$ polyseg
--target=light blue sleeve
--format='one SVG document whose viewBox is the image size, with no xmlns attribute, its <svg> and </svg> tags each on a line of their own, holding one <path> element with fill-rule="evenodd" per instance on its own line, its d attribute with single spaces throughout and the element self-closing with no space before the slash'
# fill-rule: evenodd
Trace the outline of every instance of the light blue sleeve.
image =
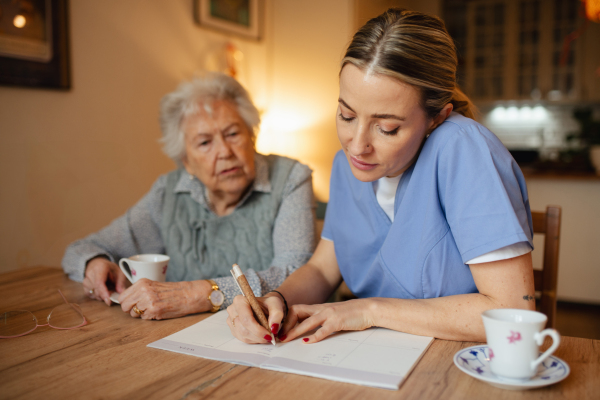
<svg viewBox="0 0 600 400">
<path fill-rule="evenodd" d="M 487 253 L 518 242 L 527 242 L 532 248 L 532 226 L 528 195 L 524 178 L 520 169 L 508 151 L 494 134 L 480 124 L 472 123 L 452 132 L 440 154 L 437 167 L 439 197 L 457 246 L 464 262 Z"/>
</svg>

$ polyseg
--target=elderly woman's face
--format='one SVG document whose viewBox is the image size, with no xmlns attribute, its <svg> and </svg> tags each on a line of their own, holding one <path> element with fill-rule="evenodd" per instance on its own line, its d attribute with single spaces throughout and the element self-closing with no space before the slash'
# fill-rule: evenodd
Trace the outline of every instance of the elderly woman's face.
<svg viewBox="0 0 600 400">
<path fill-rule="evenodd" d="M 207 187 L 211 194 L 222 195 L 237 195 L 242 196 L 255 178 L 255 170 L 254 157 L 255 151 L 251 133 L 233 104 L 227 101 L 217 101 L 212 104 L 212 113 L 210 114 L 200 105 L 198 113 L 186 117 L 181 124 L 185 137 L 185 143 L 186 153 L 183 162 L 187 172 L 195 176 Z"/>
<path fill-rule="evenodd" d="M 347 64 L 343 69 L 340 76 L 340 95 L 336 121 L 338 136 L 355 178 L 365 182 L 374 181 L 385 176 L 396 176 L 406 170 L 415 160 L 422 142 L 434 123 L 426 115 L 420 104 L 420 92 L 412 86 L 381 74 L 367 74 L 352 64 Z"/>
</svg>

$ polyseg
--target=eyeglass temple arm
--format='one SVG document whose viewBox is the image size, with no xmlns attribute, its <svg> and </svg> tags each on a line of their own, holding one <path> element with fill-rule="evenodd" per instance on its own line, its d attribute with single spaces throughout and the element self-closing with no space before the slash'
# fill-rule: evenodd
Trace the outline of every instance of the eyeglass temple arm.
<svg viewBox="0 0 600 400">
<path fill-rule="evenodd" d="M 60 289 L 58 289 L 58 291 L 61 296 L 67 305 L 68 305 L 72 308 L 83 317 L 84 321 L 84 323 L 87 323 L 87 319 L 86 319 L 84 314 L 80 310 L 73 306 L 73 304 L 69 302 L 68 301 Z M 49 314 L 48 319 L 50 316 Z"/>
</svg>

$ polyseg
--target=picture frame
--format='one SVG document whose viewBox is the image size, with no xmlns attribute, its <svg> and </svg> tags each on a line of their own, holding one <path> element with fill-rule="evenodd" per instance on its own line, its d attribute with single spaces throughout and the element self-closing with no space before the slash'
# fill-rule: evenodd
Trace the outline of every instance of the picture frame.
<svg viewBox="0 0 600 400">
<path fill-rule="evenodd" d="M 0 67 L 0 85 L 67 90 L 71 88 L 69 44 L 68 13 L 68 0 L 30 0 L 18 2 L 10 0 L 0 0 Z"/>
<path fill-rule="evenodd" d="M 219 31 L 225 33 L 233 34 L 243 38 L 255 40 L 261 40 L 263 32 L 263 0 L 194 0 L 194 19 L 198 25 Z"/>
</svg>

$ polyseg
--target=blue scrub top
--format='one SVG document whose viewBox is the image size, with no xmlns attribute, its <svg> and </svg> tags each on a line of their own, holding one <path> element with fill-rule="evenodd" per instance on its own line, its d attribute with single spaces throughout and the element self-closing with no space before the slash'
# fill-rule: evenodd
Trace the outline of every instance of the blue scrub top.
<svg viewBox="0 0 600 400">
<path fill-rule="evenodd" d="M 528 242 L 533 250 L 531 214 L 525 181 L 520 169 L 508 151 L 494 134 L 477 122 L 453 112 L 426 140 L 416 162 L 403 174 L 396 192 L 393 224 L 377 202 L 372 182 L 362 182 L 354 177 L 343 150 L 337 153 L 333 164 L 330 187 L 330 199 L 327 209 L 322 237 L 333 240 L 337 260 L 342 276 L 352 292 L 359 297 L 377 297 L 419 299 L 478 292 L 469 268 L 465 262 L 476 257 L 518 242 Z"/>
</svg>

